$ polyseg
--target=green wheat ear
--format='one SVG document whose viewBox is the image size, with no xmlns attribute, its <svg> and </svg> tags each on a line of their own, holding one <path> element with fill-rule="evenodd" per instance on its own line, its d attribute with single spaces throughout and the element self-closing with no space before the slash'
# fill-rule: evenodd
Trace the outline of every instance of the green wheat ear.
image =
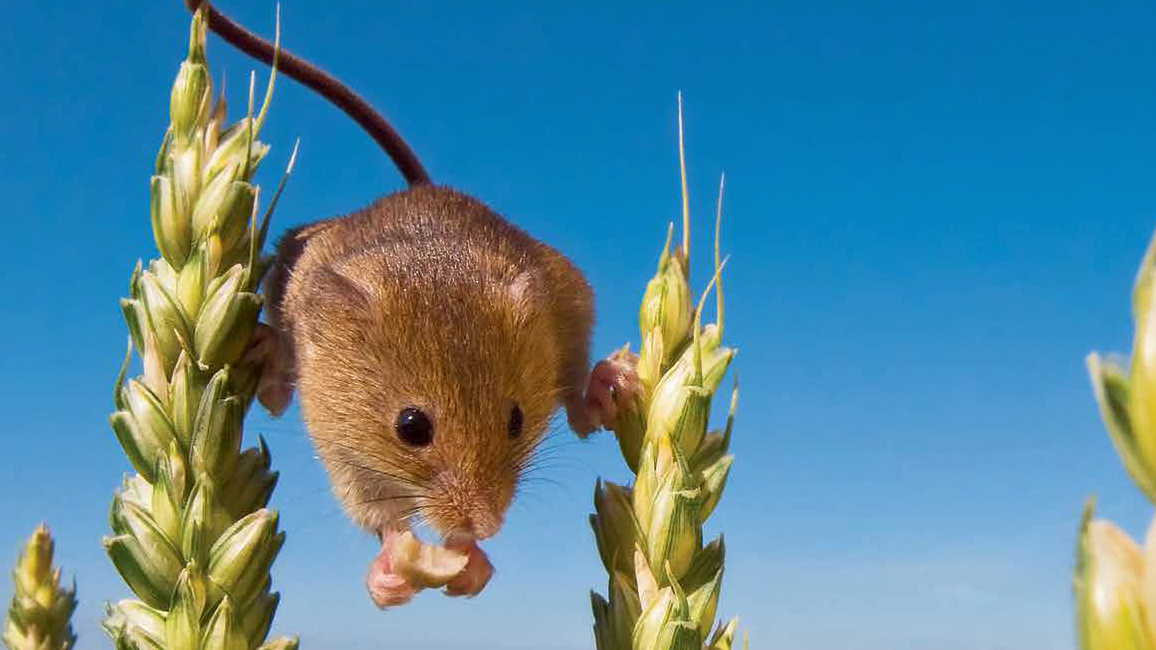
<svg viewBox="0 0 1156 650">
<path fill-rule="evenodd" d="M 13 572 L 14 594 L 9 607 L 2 634 L 3 641 L 9 650 L 68 650 L 74 647 L 77 638 L 70 624 L 70 618 L 76 607 L 75 585 L 66 589 L 60 585 L 60 569 L 53 567 L 54 541 L 47 527 L 42 523 L 29 538 L 20 554 Z"/>
<path fill-rule="evenodd" d="M 679 100 L 679 144 L 683 215 L 683 242 L 671 252 L 671 225 L 655 276 L 648 282 L 639 312 L 642 343 L 637 368 L 642 390 L 628 401 L 621 399 L 616 421 L 612 425 L 626 465 L 636 476 L 630 486 L 599 480 L 594 493 L 595 513 L 590 518 L 598 550 L 609 576 L 608 597 L 591 592 L 597 650 L 732 649 L 738 620 L 714 623 L 724 567 L 725 548 L 722 537 L 704 545 L 702 527 L 718 503 L 734 458 L 728 451 L 737 400 L 737 384 L 731 394 L 725 430 L 707 432 L 710 405 L 736 350 L 722 345 L 724 308 L 718 240 L 723 184 L 719 188 L 719 209 L 716 216 L 714 273 L 696 308 L 689 287 L 689 203 L 687 195 L 680 95 Z M 717 292 L 717 323 L 702 325 L 702 306 L 712 286 Z"/>
<path fill-rule="evenodd" d="M 151 222 L 160 257 L 136 268 L 129 281 L 130 296 L 121 301 L 132 347 L 140 353 L 144 374 L 126 381 L 127 357 L 115 384 L 112 428 L 135 472 L 114 495 L 110 519 L 112 533 L 103 543 L 110 560 L 137 598 L 110 604 L 103 625 L 118 650 L 296 648 L 296 639 L 266 640 L 280 597 L 271 590 L 270 569 L 285 539 L 275 511 L 266 508 L 277 480 L 265 442 L 241 451 L 243 420 L 255 394 L 260 368 L 245 357 L 264 299 L 256 292 L 267 263 L 259 256 L 282 182 L 263 217 L 258 220 L 258 190 L 251 179 L 270 148 L 256 139 L 271 99 L 276 60 L 261 111 L 255 116 L 251 78 L 247 116 L 226 126 L 223 94 L 215 102 L 205 54 L 206 18 L 200 10 L 193 17 L 187 58 L 181 64 L 170 98 L 170 125 L 164 136 L 149 185 Z"/>
<path fill-rule="evenodd" d="M 1078 534 L 1073 584 L 1077 639 L 1082 650 L 1115 650 L 1120 647 L 1138 650 L 1156 650 L 1156 518 L 1152 523 L 1141 546 L 1110 521 L 1093 518 L 1093 501 L 1089 499 L 1082 516 Z M 1097 353 L 1089 354 L 1086 360 L 1094 394 L 1107 432 L 1126 472 L 1149 501 L 1156 504 L 1156 303 L 1153 299 L 1156 283 L 1151 282 L 1156 272 L 1156 238 L 1152 238 L 1141 263 L 1134 284 L 1132 299 L 1134 338 L 1130 364 L 1110 356 L 1106 358 Z"/>
</svg>

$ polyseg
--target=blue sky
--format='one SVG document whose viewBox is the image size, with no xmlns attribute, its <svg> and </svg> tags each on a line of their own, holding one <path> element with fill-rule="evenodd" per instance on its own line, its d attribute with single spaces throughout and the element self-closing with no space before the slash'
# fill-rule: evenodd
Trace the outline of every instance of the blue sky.
<svg viewBox="0 0 1156 650">
<path fill-rule="evenodd" d="M 724 234 L 730 334 L 742 387 L 731 483 L 707 531 L 727 533 L 728 568 L 720 614 L 739 614 L 759 649 L 1029 650 L 1071 647 L 1070 578 L 1074 533 L 1083 499 L 1095 493 L 1101 513 L 1140 535 L 1152 510 L 1124 476 L 1098 420 L 1082 363 L 1088 350 L 1128 350 L 1130 281 L 1156 221 L 1156 56 L 1151 37 L 1156 8 L 1152 3 L 1003 2 L 533 3 L 416 3 L 285 0 L 282 10 L 285 45 L 339 74 L 391 117 L 438 180 L 479 196 L 526 229 L 564 251 L 586 272 L 597 294 L 596 352 L 603 354 L 636 336 L 635 311 L 668 220 L 678 216 L 674 93 L 684 91 L 692 207 L 701 280 L 718 173 L 727 171 Z M 105 422 L 125 331 L 116 305 L 135 259 L 154 255 L 147 214 L 147 178 L 167 117 L 168 91 L 184 48 L 187 20 L 179 2 L 89 3 L 69 1 L 7 5 L 0 27 L 3 210 L 0 407 L 7 471 L 0 474 L 0 552 L 9 553 L 42 517 L 58 535 L 59 560 L 80 585 L 80 648 L 107 647 L 96 628 L 102 601 L 127 593 L 100 549 L 111 491 L 127 466 Z M 330 496 L 295 409 L 278 421 L 255 412 L 248 430 L 266 434 L 283 478 L 274 499 L 290 537 L 274 571 L 284 598 L 275 629 L 301 633 L 305 648 L 579 649 L 592 647 L 587 589 L 605 586 L 586 520 L 594 478 L 625 476 L 608 436 L 581 444 L 560 436 L 557 466 L 513 510 L 504 531 L 486 546 L 499 572 L 482 597 L 466 602 L 428 593 L 406 608 L 379 614 L 365 596 L 361 581 L 374 542 L 347 523 Z M 299 135 L 299 163 L 273 223 L 276 230 L 356 209 L 402 184 L 386 157 L 344 116 L 294 83 L 281 82 L 263 138 L 274 146 L 260 180 L 268 188 Z M 212 39 L 209 62 L 238 108 L 251 63 Z M 273 3 L 223 3 L 248 26 L 271 33 Z"/>
</svg>

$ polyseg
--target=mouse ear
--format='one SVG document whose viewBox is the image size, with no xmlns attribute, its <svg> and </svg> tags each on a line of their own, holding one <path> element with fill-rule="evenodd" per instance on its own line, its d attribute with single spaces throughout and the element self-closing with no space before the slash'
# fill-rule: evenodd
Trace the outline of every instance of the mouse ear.
<svg viewBox="0 0 1156 650">
<path fill-rule="evenodd" d="M 333 337 L 335 333 L 348 330 L 348 323 L 363 321 L 368 311 L 368 298 L 362 289 L 345 276 L 329 268 L 322 267 L 309 271 L 304 279 L 302 297 L 309 303 L 300 307 L 311 312 L 316 316 L 305 320 L 308 336 L 313 339 Z"/>
<path fill-rule="evenodd" d="M 535 290 L 533 274 L 529 271 L 523 271 L 515 276 L 505 284 L 504 288 L 508 296 L 513 303 L 523 305 L 532 304 L 533 294 Z"/>
</svg>

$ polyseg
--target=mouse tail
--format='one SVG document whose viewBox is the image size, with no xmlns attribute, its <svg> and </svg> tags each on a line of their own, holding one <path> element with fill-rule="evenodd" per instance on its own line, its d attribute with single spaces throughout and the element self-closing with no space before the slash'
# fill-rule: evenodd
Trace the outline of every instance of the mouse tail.
<svg viewBox="0 0 1156 650">
<path fill-rule="evenodd" d="M 389 122 L 358 94 L 331 75 L 312 64 L 280 48 L 277 54 L 277 67 L 279 71 L 308 87 L 335 105 L 357 122 L 385 151 L 411 186 L 431 183 L 431 179 L 414 152 Z M 239 50 L 268 65 L 273 63 L 275 46 L 234 22 L 204 0 L 183 0 L 191 12 L 203 7 L 209 29 Z"/>
</svg>

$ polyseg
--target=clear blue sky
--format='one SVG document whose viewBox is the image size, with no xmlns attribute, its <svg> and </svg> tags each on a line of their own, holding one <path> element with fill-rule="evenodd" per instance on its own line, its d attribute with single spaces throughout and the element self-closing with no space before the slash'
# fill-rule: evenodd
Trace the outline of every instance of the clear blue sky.
<svg viewBox="0 0 1156 650">
<path fill-rule="evenodd" d="M 1128 350 L 1130 279 L 1156 222 L 1156 6 L 1151 3 L 1013 2 L 941 3 L 905 2 L 633 3 L 399 3 L 284 0 L 285 45 L 335 71 L 393 118 L 438 180 L 474 194 L 573 257 L 597 293 L 596 349 L 601 355 L 637 335 L 634 315 L 667 221 L 678 214 L 674 124 L 676 89 L 684 91 L 692 204 L 699 235 L 708 230 L 719 170 L 727 170 L 725 236 L 729 321 L 743 387 L 731 484 L 708 530 L 726 532 L 730 557 L 720 614 L 740 614 L 757 647 L 787 650 L 1043 650 L 1072 647 L 1069 582 L 1074 530 L 1084 497 L 1097 493 L 1101 512 L 1140 535 L 1152 510 L 1127 480 L 1101 428 L 1082 365 L 1088 350 Z M 127 466 L 105 422 L 125 332 L 117 305 L 135 259 L 154 255 L 147 214 L 147 177 L 166 120 L 169 88 L 184 46 L 188 19 L 178 1 L 122 4 L 67 1 L 7 3 L 0 26 L 0 195 L 3 199 L 0 413 L 6 468 L 0 475 L 0 559 L 6 561 L 41 517 L 58 533 L 59 560 L 80 585 L 80 648 L 107 647 L 96 628 L 102 602 L 126 593 L 100 548 L 111 492 Z M 274 573 L 284 598 L 276 630 L 301 633 L 306 648 L 576 649 L 592 647 L 587 589 L 605 585 L 586 520 L 594 478 L 624 476 L 611 439 L 562 444 L 555 470 L 515 507 L 504 531 L 486 546 L 499 572 L 482 597 L 466 602 L 428 593 L 400 611 L 375 612 L 361 585 L 374 542 L 348 524 L 330 497 L 295 409 L 278 421 L 254 414 L 248 430 L 266 433 L 283 478 L 274 499 L 290 536 Z M 355 209 L 400 186 L 399 176 L 371 141 L 339 112 L 291 82 L 281 82 L 264 137 L 274 148 L 260 180 L 268 188 L 298 135 L 302 153 L 274 224 L 276 230 Z M 212 39 L 209 60 L 239 109 L 250 63 Z M 223 2 L 236 18 L 271 33 L 273 3 Z"/>
</svg>

